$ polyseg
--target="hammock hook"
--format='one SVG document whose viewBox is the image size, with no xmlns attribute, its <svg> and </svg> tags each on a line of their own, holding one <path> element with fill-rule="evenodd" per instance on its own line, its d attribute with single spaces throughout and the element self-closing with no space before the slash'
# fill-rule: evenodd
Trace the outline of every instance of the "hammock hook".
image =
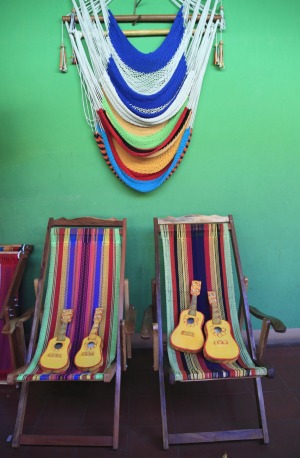
<svg viewBox="0 0 300 458">
<path fill-rule="evenodd" d="M 18 259 L 20 259 L 21 254 L 24 254 L 25 252 L 25 248 L 26 244 L 23 244 L 20 248 L 17 255 Z"/>
<path fill-rule="evenodd" d="M 134 0 L 134 6 L 133 15 L 136 15 L 136 10 L 141 1 L 142 0 Z M 140 18 L 140 15 L 136 16 L 138 17 L 132 22 L 133 27 L 139 20 Z"/>
<path fill-rule="evenodd" d="M 72 11 L 70 15 L 70 32 L 73 32 L 75 29 L 75 9 L 72 9 Z"/>
</svg>

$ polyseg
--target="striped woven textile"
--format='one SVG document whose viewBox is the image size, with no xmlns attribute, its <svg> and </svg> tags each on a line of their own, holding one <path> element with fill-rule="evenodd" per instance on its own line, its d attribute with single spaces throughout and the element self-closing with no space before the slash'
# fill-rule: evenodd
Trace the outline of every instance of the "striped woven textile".
<svg viewBox="0 0 300 458">
<path fill-rule="evenodd" d="M 179 119 L 174 128 L 170 133 L 160 144 L 153 148 L 147 148 L 149 149 L 142 148 L 138 148 L 131 144 L 126 141 L 114 127 L 107 116 L 107 114 L 102 110 L 97 111 L 99 118 L 103 127 L 107 133 L 109 135 L 128 153 L 132 156 L 136 156 L 140 158 L 146 158 L 149 156 L 153 157 L 154 154 L 158 155 L 161 154 L 161 150 L 170 144 L 180 133 L 183 129 L 187 128 L 188 124 L 187 123 L 191 115 L 190 110 L 185 109 Z"/>
<path fill-rule="evenodd" d="M 190 128 L 186 129 L 186 130 L 181 138 L 180 143 L 175 154 L 169 164 L 161 170 L 150 174 L 143 174 L 138 172 L 134 172 L 128 168 L 121 162 L 116 153 L 113 143 L 110 142 L 104 130 L 99 127 L 98 129 L 98 133 L 95 133 L 95 138 L 102 155 L 104 159 L 116 176 L 123 182 L 135 190 L 142 192 L 147 192 L 155 190 L 157 188 L 174 173 L 181 162 L 186 152 L 191 139 L 192 131 Z"/>
<path fill-rule="evenodd" d="M 4 301 L 11 285 L 16 268 L 19 261 L 18 253 L 21 249 L 21 245 L 1 245 L 0 248 L 0 307 L 1 317 L 3 314 L 3 307 Z M 0 320 L 0 381 L 6 380 L 8 373 L 12 371 L 13 367 L 9 340 L 8 336 L 2 334 L 2 330 L 5 323 L 4 315 Z"/>
<path fill-rule="evenodd" d="M 18 245 L 12 244 L 14 245 L 0 245 L 0 252 L 11 252 L 11 251 L 15 252 L 19 252 L 21 251 L 23 246 L 22 245 Z"/>
<path fill-rule="evenodd" d="M 118 326 L 118 315 L 120 276 L 121 240 L 119 228 L 55 228 L 51 228 L 51 247 L 48 280 L 44 309 L 39 338 L 35 354 L 27 370 L 18 377 L 17 381 L 80 380 L 103 380 L 103 372 L 109 367 L 115 356 L 116 350 Z M 70 365 L 66 371 L 58 374 L 43 372 L 39 365 L 39 360 L 47 346 L 48 341 L 57 335 L 61 321 L 62 309 L 73 309 L 73 320 L 68 324 L 66 334 L 71 340 Z M 89 335 L 93 323 L 94 311 L 96 307 L 103 307 L 103 314 L 99 329 L 99 334 L 103 342 L 103 364 L 96 373 L 80 372 L 73 364 L 74 358 L 81 345 L 83 339 Z"/>
<path fill-rule="evenodd" d="M 176 16 L 176 18 L 172 25 L 168 35 L 159 47 L 155 51 L 145 54 L 133 46 L 124 34 L 112 13 L 108 9 L 109 21 L 109 38 L 112 45 L 124 63 L 133 69 L 142 73 L 149 73 L 157 71 L 165 66 L 171 59 L 180 45 L 185 30 L 183 16 L 182 12 L 183 8 L 181 7 Z"/>
<path fill-rule="evenodd" d="M 267 369 L 255 366 L 250 357 L 243 341 L 239 326 L 237 310 L 237 300 L 235 296 L 233 262 L 228 224 L 194 224 L 160 225 L 164 265 L 165 295 L 166 304 L 168 344 L 167 350 L 173 378 L 178 381 L 199 380 L 218 378 L 233 378 L 257 376 L 263 376 L 267 374 Z M 235 363 L 227 364 L 218 364 L 205 359 L 202 351 L 196 354 L 186 353 L 174 350 L 169 343 L 169 336 L 178 323 L 180 312 L 188 307 L 190 303 L 190 287 L 192 280 L 202 280 L 201 292 L 197 299 L 197 309 L 205 315 L 205 321 L 211 319 L 207 291 L 215 290 L 221 310 L 221 317 L 230 323 L 235 339 L 240 349 L 240 357 Z"/>
<path fill-rule="evenodd" d="M 117 66 L 111 57 L 107 70 L 107 73 L 118 95 L 124 104 L 133 112 L 142 116 L 144 110 L 158 109 L 160 113 L 163 113 L 175 98 L 182 86 L 187 74 L 187 66 L 184 57 L 183 57 L 169 80 L 159 91 L 152 94 L 144 94 L 137 92 L 130 87 L 127 82 L 123 79 L 122 75 Z M 145 117 L 153 117 L 157 114 L 148 114 L 144 114 Z"/>
<path fill-rule="evenodd" d="M 145 127 L 137 126 L 128 122 L 121 117 L 108 102 L 107 100 L 103 98 L 103 111 L 116 131 L 120 134 L 125 141 L 137 148 L 146 150 L 155 148 L 161 144 L 165 139 L 171 135 L 183 114 L 185 115 L 187 108 L 183 106 L 178 112 L 178 113 L 169 120 L 157 125 Z"/>
</svg>

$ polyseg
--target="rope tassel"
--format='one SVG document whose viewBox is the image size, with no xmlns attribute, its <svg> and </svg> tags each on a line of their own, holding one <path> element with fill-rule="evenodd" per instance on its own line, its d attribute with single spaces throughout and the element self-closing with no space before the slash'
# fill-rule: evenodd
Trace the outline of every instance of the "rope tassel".
<svg viewBox="0 0 300 458">
<path fill-rule="evenodd" d="M 219 45 L 217 42 L 215 45 L 214 61 L 214 65 L 217 66 L 219 65 L 219 58 L 220 60 L 219 53 Z"/>
<path fill-rule="evenodd" d="M 219 68 L 224 68 L 224 58 L 223 45 L 223 41 L 221 40 L 219 44 L 219 64 L 218 62 Z"/>
<path fill-rule="evenodd" d="M 222 69 L 224 68 L 224 54 L 223 45 L 224 43 L 222 37 L 222 31 L 226 28 L 224 14 L 224 9 L 223 5 L 220 6 L 221 22 L 221 39 L 219 43 L 219 68 Z"/>
<path fill-rule="evenodd" d="M 63 43 L 60 48 L 60 61 L 59 68 L 61 72 L 66 73 L 67 71 L 67 62 L 66 55 L 65 46 Z"/>
</svg>

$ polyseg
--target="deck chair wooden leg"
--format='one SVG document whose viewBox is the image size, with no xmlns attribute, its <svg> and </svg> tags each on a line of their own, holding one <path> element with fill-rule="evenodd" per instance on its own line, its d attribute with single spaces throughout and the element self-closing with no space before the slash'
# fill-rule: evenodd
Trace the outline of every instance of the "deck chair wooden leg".
<svg viewBox="0 0 300 458">
<path fill-rule="evenodd" d="M 163 368 L 160 368 L 159 372 L 160 394 L 161 413 L 162 423 L 163 444 L 163 448 L 165 449 L 169 449 L 168 427 L 167 422 L 166 401 L 164 379 L 164 373 Z"/>
<path fill-rule="evenodd" d="M 120 325 L 121 343 L 121 362 L 122 370 L 125 371 L 126 371 L 127 367 L 127 351 L 125 325 L 125 320 L 122 320 Z"/>
<path fill-rule="evenodd" d="M 158 371 L 159 369 L 159 359 L 158 340 L 158 327 L 157 323 L 153 323 L 153 367 L 154 371 Z"/>
<path fill-rule="evenodd" d="M 163 338 L 161 328 L 158 336 L 159 354 L 158 358 L 159 374 L 160 397 L 161 413 L 162 425 L 163 447 L 165 449 L 169 449 L 169 437 L 168 433 L 167 414 L 166 405 L 165 382 L 165 378 L 163 358 Z"/>
<path fill-rule="evenodd" d="M 119 429 L 120 407 L 120 400 L 121 378 L 121 344 L 120 331 L 118 335 L 117 352 L 116 372 L 115 377 L 115 386 L 114 409 L 114 413 L 113 436 L 113 449 L 117 449 L 119 444 Z"/>
<path fill-rule="evenodd" d="M 17 417 L 13 436 L 12 445 L 13 448 L 18 448 L 20 445 L 20 437 L 22 433 L 27 403 L 29 387 L 29 383 L 27 382 L 23 382 L 21 388 L 20 397 L 18 407 Z"/>
<path fill-rule="evenodd" d="M 19 322 L 16 326 L 15 332 L 15 336 L 12 337 L 14 348 L 14 352 L 16 356 L 16 364 L 15 368 L 21 367 L 23 365 L 26 358 L 26 352 L 25 339 L 24 326 L 23 322 Z"/>
<path fill-rule="evenodd" d="M 114 416 L 113 435 L 113 449 L 118 449 L 119 439 L 119 428 L 120 406 L 120 392 L 121 380 L 120 369 L 118 369 L 116 373 L 116 379 L 115 384 L 116 382 L 115 390 L 114 411 Z"/>
<path fill-rule="evenodd" d="M 254 381 L 256 395 L 258 412 L 262 430 L 263 436 L 263 441 L 265 444 L 269 443 L 269 437 L 267 423 L 265 408 L 263 394 L 261 378 L 255 378 Z"/>
</svg>

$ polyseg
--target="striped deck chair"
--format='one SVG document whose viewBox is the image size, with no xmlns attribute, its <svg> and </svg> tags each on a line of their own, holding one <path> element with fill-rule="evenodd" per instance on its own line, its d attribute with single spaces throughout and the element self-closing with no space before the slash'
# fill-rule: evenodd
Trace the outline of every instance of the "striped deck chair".
<svg viewBox="0 0 300 458">
<path fill-rule="evenodd" d="M 248 305 L 245 279 L 242 270 L 233 219 L 232 217 L 192 215 L 187 217 L 173 218 L 154 218 L 156 269 L 154 308 L 154 348 L 157 353 L 154 357 L 159 370 L 163 441 L 163 445 L 166 450 L 172 444 L 258 439 L 262 439 L 266 444 L 269 440 L 261 381 L 262 377 L 273 376 L 273 370 L 263 366 L 263 358 L 270 325 L 278 332 L 285 332 L 285 325 L 274 317 L 266 316 Z M 165 393 L 165 370 L 167 365 L 170 383 L 232 379 L 253 378 L 256 394 L 258 414 L 258 426 L 254 429 L 238 429 L 240 430 L 172 433 L 168 433 L 167 408 Z M 263 320 L 261 336 L 257 351 L 250 321 L 250 312 L 254 312 L 255 316 Z M 220 352 L 221 345 L 227 345 L 231 337 L 236 342 L 239 350 L 235 356 Z M 164 365 L 162 316 L 166 316 L 166 352 Z M 200 294 L 192 296 L 191 285 L 194 280 L 201 281 Z M 179 344 L 188 335 L 182 346 L 175 345 L 171 335 L 174 329 L 179 329 Z M 198 340 L 200 329 L 203 334 L 201 344 L 191 351 L 191 341 Z M 193 297 L 195 297 L 194 306 L 202 315 L 183 313 L 192 309 Z M 243 340 L 242 323 L 246 326 L 247 343 Z M 162 313 L 162 302 L 166 308 L 166 314 Z M 185 319 L 185 323 L 180 321 L 182 312 Z M 228 330 L 225 326 L 225 321 L 231 326 Z"/>
<path fill-rule="evenodd" d="M 44 445 L 94 446 L 110 446 L 118 448 L 121 369 L 124 350 L 119 348 L 124 339 L 119 335 L 123 327 L 124 285 L 128 285 L 124 279 L 126 240 L 126 220 L 87 218 L 67 219 L 63 218 L 55 220 L 50 218 L 48 224 L 40 273 L 37 289 L 36 305 L 26 365 L 8 376 L 9 383 L 23 382 L 21 391 L 12 445 L 18 448 L 21 444 Z M 112 436 L 58 435 L 23 434 L 23 426 L 30 382 L 65 381 L 97 381 L 110 382 L 115 376 L 114 420 Z M 92 367 L 87 366 L 92 363 L 86 358 L 101 350 L 102 364 L 100 360 Z M 90 341 L 96 342 L 102 340 L 101 348 L 93 346 Z M 59 357 L 63 361 L 67 357 L 67 363 L 59 367 Z M 83 357 L 79 364 L 75 359 L 78 353 Z M 49 362 L 44 362 L 46 356 L 54 369 L 49 369 Z M 52 339 L 57 339 L 58 345 L 52 345 Z M 68 346 L 62 350 L 64 342 L 68 342 Z M 86 345 L 82 344 L 87 337 Z"/>
<path fill-rule="evenodd" d="M 27 264 L 28 259 L 33 249 L 33 245 L 0 245 L 0 384 L 7 384 L 7 375 L 12 371 L 22 366 L 25 362 L 26 349 L 23 324 L 26 321 L 31 317 L 33 310 L 31 309 L 25 311 L 21 315 L 21 305 L 19 295 L 19 291 L 22 280 Z"/>
</svg>

